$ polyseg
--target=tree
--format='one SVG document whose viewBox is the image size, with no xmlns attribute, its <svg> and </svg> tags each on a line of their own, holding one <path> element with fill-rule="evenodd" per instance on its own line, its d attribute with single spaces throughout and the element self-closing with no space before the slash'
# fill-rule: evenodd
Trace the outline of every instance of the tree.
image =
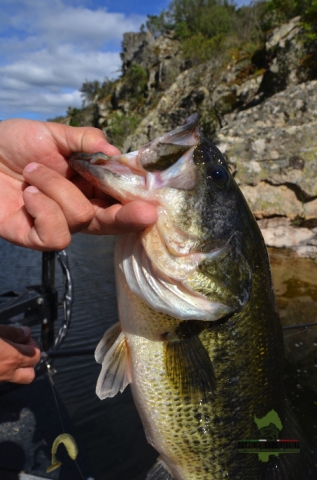
<svg viewBox="0 0 317 480">
<path fill-rule="evenodd" d="M 81 90 L 80 88 L 81 96 L 83 99 L 83 106 L 84 106 L 93 102 L 98 93 L 100 89 L 100 83 L 97 79 L 93 81 L 85 81 L 82 85 Z"/>
</svg>

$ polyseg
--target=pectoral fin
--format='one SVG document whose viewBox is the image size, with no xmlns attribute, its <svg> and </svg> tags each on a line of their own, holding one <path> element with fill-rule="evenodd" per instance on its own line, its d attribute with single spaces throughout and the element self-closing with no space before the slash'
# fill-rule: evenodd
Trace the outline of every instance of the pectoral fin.
<svg viewBox="0 0 317 480">
<path fill-rule="evenodd" d="M 202 324 L 205 328 L 205 322 L 188 321 L 181 324 L 176 333 L 166 337 L 167 341 L 165 345 L 165 359 L 167 376 L 174 387 L 178 389 L 183 397 L 205 402 L 212 397 L 216 386 L 216 380 L 212 363 L 207 351 L 199 338 L 197 331 Z"/>
<path fill-rule="evenodd" d="M 104 334 L 102 339 L 97 346 L 95 353 L 95 359 L 97 363 L 102 364 L 104 358 L 107 353 L 113 345 L 119 336 L 121 332 L 121 328 L 119 322 L 117 322 L 117 323 L 110 327 Z"/>
<path fill-rule="evenodd" d="M 126 387 L 131 381 L 129 369 L 128 353 L 128 349 L 124 333 L 121 330 L 119 324 L 115 324 L 104 334 L 103 338 L 98 345 L 95 354 L 96 361 L 103 365 L 97 382 L 96 391 L 99 398 L 103 399 L 115 396 L 119 391 L 123 392 Z"/>
</svg>

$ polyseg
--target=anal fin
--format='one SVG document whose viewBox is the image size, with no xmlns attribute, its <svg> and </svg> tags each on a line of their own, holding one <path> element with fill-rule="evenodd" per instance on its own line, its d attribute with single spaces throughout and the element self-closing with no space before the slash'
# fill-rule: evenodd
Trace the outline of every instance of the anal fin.
<svg viewBox="0 0 317 480">
<path fill-rule="evenodd" d="M 153 466 L 146 476 L 146 480 L 173 480 L 173 476 L 171 474 L 163 461 L 159 458 L 158 458 L 156 463 Z"/>
<path fill-rule="evenodd" d="M 126 387 L 131 381 L 129 369 L 128 353 L 128 349 L 124 333 L 121 330 L 119 323 L 118 323 L 108 329 L 99 343 L 96 349 L 95 355 L 96 361 L 102 365 L 102 368 L 98 378 L 96 389 L 96 393 L 100 399 L 103 399 L 115 396 L 119 391 L 123 392 Z"/>
</svg>

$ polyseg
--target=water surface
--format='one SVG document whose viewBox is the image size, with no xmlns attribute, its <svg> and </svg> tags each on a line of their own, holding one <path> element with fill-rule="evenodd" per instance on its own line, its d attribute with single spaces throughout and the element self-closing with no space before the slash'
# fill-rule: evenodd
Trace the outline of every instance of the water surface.
<svg viewBox="0 0 317 480">
<path fill-rule="evenodd" d="M 142 426 L 132 400 L 130 389 L 112 399 L 101 401 L 95 396 L 95 386 L 100 368 L 91 356 L 55 360 L 56 372 L 54 381 L 76 427 L 78 434 L 97 473 L 97 480 L 144 480 L 146 473 L 155 461 L 157 454 L 146 442 Z M 113 251 L 115 239 L 111 237 L 98 237 L 78 234 L 73 237 L 73 241 L 68 250 L 75 291 L 72 325 L 62 348 L 95 347 L 108 327 L 117 321 L 116 296 L 113 267 Z M 286 366 L 286 389 L 296 413 L 307 436 L 312 443 L 317 442 L 317 327 L 284 331 Z M 317 286 L 317 263 L 310 260 L 296 259 L 290 252 L 270 249 L 270 254 L 279 310 L 283 325 L 289 325 L 316 322 Z M 41 276 L 41 253 L 17 247 L 0 239 L 0 293 L 12 288 L 39 283 Z M 57 265 L 57 288 L 62 291 L 62 277 Z"/>
<path fill-rule="evenodd" d="M 313 445 L 317 442 L 317 325 L 312 327 L 284 330 L 285 368 L 285 385 L 294 410 L 305 432 L 306 436 Z M 277 249 L 269 249 L 277 302 L 282 325 L 286 326 L 299 325 L 317 322 L 317 262 L 311 259 L 298 258 L 292 251 Z"/>
</svg>

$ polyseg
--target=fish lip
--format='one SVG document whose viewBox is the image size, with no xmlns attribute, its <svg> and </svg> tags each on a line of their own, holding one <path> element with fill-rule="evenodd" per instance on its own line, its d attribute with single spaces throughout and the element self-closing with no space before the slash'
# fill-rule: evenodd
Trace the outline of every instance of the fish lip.
<svg viewBox="0 0 317 480">
<path fill-rule="evenodd" d="M 137 151 L 112 156 L 108 156 L 102 152 L 88 153 L 76 152 L 71 155 L 69 159 L 70 166 L 96 187 L 120 201 L 125 201 L 124 194 L 128 195 L 130 201 L 139 195 L 157 204 L 157 191 L 164 187 L 188 190 L 194 188 L 197 180 L 196 168 L 193 161 L 195 148 L 201 141 L 202 136 L 199 127 L 199 120 L 198 115 L 194 114 L 186 120 L 183 125 L 143 146 Z M 172 158 L 172 163 L 164 163 L 160 169 L 159 159 L 169 158 L 170 154 Z M 147 167 L 152 165 L 153 169 Z"/>
<path fill-rule="evenodd" d="M 86 171 L 95 172 L 102 170 L 105 170 L 113 175 L 118 177 L 127 175 L 132 175 L 145 178 L 147 173 L 137 161 L 137 152 L 132 152 L 129 154 L 125 154 L 117 155 L 112 157 L 108 156 L 102 152 L 97 152 L 90 154 L 76 152 L 71 155 L 69 159 L 69 163 L 73 168 L 81 173 Z"/>
<path fill-rule="evenodd" d="M 70 165 L 73 167 L 73 164 L 79 162 L 85 162 L 90 164 L 92 157 L 93 156 L 97 154 L 100 155 L 98 154 L 106 155 L 101 152 L 94 153 L 88 154 L 90 153 L 77 152 L 73 152 L 75 153 L 72 153 L 68 160 Z"/>
<path fill-rule="evenodd" d="M 193 160 L 195 145 L 188 145 L 185 152 L 174 163 L 163 170 L 149 171 L 145 169 L 140 158 L 140 151 L 109 157 L 101 152 L 91 154 L 75 153 L 71 155 L 69 162 L 72 167 L 86 178 L 97 177 L 102 182 L 103 175 L 102 171 L 115 177 L 124 179 L 129 177 L 134 180 L 130 185 L 142 185 L 146 191 L 156 190 L 165 187 L 171 187 L 183 189 L 189 189 L 194 188 L 197 180 Z"/>
<path fill-rule="evenodd" d="M 114 174 L 130 173 L 137 176 L 145 178 L 151 173 L 151 169 L 146 167 L 150 167 L 153 160 L 157 160 L 157 156 L 162 152 L 159 145 L 164 149 L 170 145 L 175 151 L 179 150 L 180 155 L 179 159 L 189 151 L 196 147 L 202 141 L 202 135 L 199 126 L 199 116 L 195 113 L 186 119 L 183 125 L 147 144 L 141 147 L 138 151 L 117 155 L 111 157 L 101 152 L 90 153 L 76 152 L 69 157 L 69 164 L 80 173 L 87 168 L 87 164 L 91 167 L 98 166 Z M 161 170 L 152 170 L 153 173 L 159 176 L 168 171 L 178 160 L 172 164 Z"/>
</svg>

